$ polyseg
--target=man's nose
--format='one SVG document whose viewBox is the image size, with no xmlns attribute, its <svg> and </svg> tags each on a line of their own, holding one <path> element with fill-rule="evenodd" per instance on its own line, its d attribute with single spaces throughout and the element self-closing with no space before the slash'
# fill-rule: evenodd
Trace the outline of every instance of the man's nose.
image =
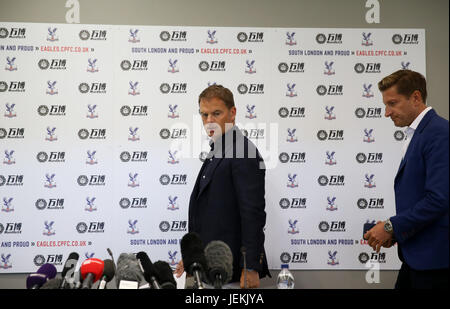
<svg viewBox="0 0 450 309">
<path fill-rule="evenodd" d="M 392 112 L 390 108 L 386 106 L 385 111 L 385 117 L 390 117 L 390 116 Z"/>
<path fill-rule="evenodd" d="M 208 123 L 214 123 L 215 121 L 215 117 L 213 115 L 209 114 L 208 115 L 206 121 Z"/>
</svg>

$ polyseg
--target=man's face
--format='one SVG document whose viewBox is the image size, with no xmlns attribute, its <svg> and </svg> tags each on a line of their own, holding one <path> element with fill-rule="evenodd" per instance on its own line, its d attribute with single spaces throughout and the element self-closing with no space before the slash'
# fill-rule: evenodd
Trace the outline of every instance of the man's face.
<svg viewBox="0 0 450 309">
<path fill-rule="evenodd" d="M 230 126 L 234 125 L 236 113 L 236 108 L 234 107 L 228 109 L 224 102 L 220 99 L 216 98 L 212 98 L 208 99 L 201 99 L 199 107 L 199 111 L 202 118 L 203 124 L 207 135 L 215 140 L 218 137 L 225 133 L 226 125 Z"/>
<path fill-rule="evenodd" d="M 383 102 L 385 105 L 385 117 L 390 117 L 394 123 L 394 125 L 398 127 L 402 127 L 409 126 L 420 113 L 423 110 L 424 106 L 421 100 L 421 96 L 419 91 L 415 91 L 409 98 L 404 95 L 398 94 L 396 85 L 395 85 L 382 92 Z"/>
</svg>

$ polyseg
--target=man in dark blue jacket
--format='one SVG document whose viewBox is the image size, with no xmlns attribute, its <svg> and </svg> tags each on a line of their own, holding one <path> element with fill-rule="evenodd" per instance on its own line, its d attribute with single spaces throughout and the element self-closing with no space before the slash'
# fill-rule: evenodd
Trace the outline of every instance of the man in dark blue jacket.
<svg viewBox="0 0 450 309">
<path fill-rule="evenodd" d="M 231 91 L 219 85 L 212 85 L 204 90 L 199 97 L 199 110 L 206 132 L 211 139 L 210 144 L 211 150 L 206 158 L 198 176 L 191 195 L 189 207 L 189 231 L 198 233 L 205 247 L 210 241 L 217 240 L 224 241 L 230 248 L 233 255 L 233 274 L 231 282 L 240 282 L 241 287 L 255 288 L 260 286 L 259 280 L 269 274 L 264 245 L 264 228 L 266 220 L 265 205 L 265 168 L 263 160 L 255 145 L 245 137 L 235 125 L 236 109 Z M 245 248 L 247 273 L 244 273 L 241 248 Z M 179 276 L 182 269 L 182 262 L 176 271 Z M 248 279 L 244 285 L 244 278 Z"/>
<path fill-rule="evenodd" d="M 448 288 L 449 262 L 449 122 L 441 117 L 430 107 L 425 104 L 427 95 L 425 78 L 419 73 L 408 70 L 401 70 L 391 74 L 379 82 L 378 86 L 382 94 L 385 107 L 385 116 L 390 117 L 397 127 L 406 127 L 406 136 L 402 151 L 402 159 L 394 183 L 396 210 L 396 215 L 383 222 L 379 222 L 376 226 L 366 233 L 365 237 L 372 248 L 379 253 L 380 247 L 389 247 L 397 242 L 398 246 L 399 259 L 403 262 L 396 283 L 396 288 Z"/>
</svg>

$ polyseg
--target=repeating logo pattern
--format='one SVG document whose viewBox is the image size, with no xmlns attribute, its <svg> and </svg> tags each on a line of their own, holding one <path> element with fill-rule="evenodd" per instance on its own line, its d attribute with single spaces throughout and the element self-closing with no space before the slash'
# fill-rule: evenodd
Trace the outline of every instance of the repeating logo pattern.
<svg viewBox="0 0 450 309">
<path fill-rule="evenodd" d="M 222 84 L 232 90 L 237 107 L 237 122 L 244 135 L 257 145 L 267 164 L 271 159 L 276 166 L 266 172 L 266 210 L 273 206 L 284 215 L 266 218 L 273 230 L 266 234 L 266 247 L 275 248 L 268 253 L 269 264 L 289 263 L 293 268 L 364 268 L 364 262 L 377 261 L 395 269 L 394 255 L 388 251 L 377 254 L 364 245 L 359 228 L 367 217 L 387 217 L 393 209 L 389 185 L 382 177 L 398 157 L 394 147 L 400 147 L 406 135 L 384 118 L 384 110 L 376 84 L 382 77 L 397 69 L 424 70 L 424 33 L 416 30 L 360 29 L 248 29 L 123 26 L 115 28 L 99 25 L 40 25 L 38 43 L 29 44 L 31 25 L 6 24 L 0 27 L 1 76 L 0 81 L 0 192 L 1 213 L 0 234 L 16 239 L 2 241 L 0 271 L 32 272 L 35 266 L 48 262 L 60 266 L 68 250 L 78 250 L 88 257 L 103 250 L 106 239 L 114 237 L 119 253 L 150 249 L 174 267 L 180 261 L 179 240 L 188 229 L 187 213 L 191 188 L 196 179 L 200 162 L 206 160 L 210 148 L 196 149 L 195 138 L 199 131 L 190 124 L 192 116 L 198 114 L 197 98 L 201 90 L 211 84 Z M 31 205 L 37 224 L 31 227 L 24 218 L 25 205 Z M 18 265 L 19 257 L 31 250 L 35 251 L 24 270 Z M 267 127 L 258 127 L 263 122 L 278 124 L 276 135 Z M 270 143 L 277 144 L 277 150 L 268 156 Z M 195 149 L 195 155 L 186 158 L 186 149 Z M 36 247 L 53 247 L 54 251 L 38 251 Z M 67 238 L 79 248 L 70 248 L 65 242 Z M 24 239 L 18 237 L 34 234 L 41 237 Z M 24 195 L 24 190 L 36 192 L 32 196 Z"/>
</svg>

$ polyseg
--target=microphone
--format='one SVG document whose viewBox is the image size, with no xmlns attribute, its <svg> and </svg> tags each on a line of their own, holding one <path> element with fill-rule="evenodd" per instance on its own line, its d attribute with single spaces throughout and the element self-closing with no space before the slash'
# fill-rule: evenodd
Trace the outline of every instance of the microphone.
<svg viewBox="0 0 450 309">
<path fill-rule="evenodd" d="M 55 266 L 51 264 L 46 263 L 39 268 L 37 272 L 29 275 L 26 282 L 27 289 L 38 289 L 49 280 L 54 278 L 56 275 L 57 271 Z"/>
<path fill-rule="evenodd" d="M 110 256 L 112 261 L 114 261 L 113 255 L 111 250 L 109 249 L 111 248 L 107 248 L 107 251 Z"/>
<path fill-rule="evenodd" d="M 218 240 L 215 241 L 212 241 L 206 246 L 205 251 L 205 255 L 207 263 L 208 268 L 208 272 L 209 281 L 213 284 L 215 289 L 221 289 L 223 285 L 227 283 L 231 280 L 233 272 L 233 256 L 231 250 L 225 242 Z"/>
<path fill-rule="evenodd" d="M 176 282 L 174 278 L 172 269 L 168 263 L 163 261 L 158 261 L 153 264 L 155 274 L 156 273 L 157 280 L 161 283 L 160 285 L 162 289 L 176 289 Z"/>
<path fill-rule="evenodd" d="M 73 283 L 74 279 L 74 274 L 79 258 L 79 254 L 75 252 L 71 252 L 73 253 L 70 253 L 68 259 L 67 259 L 61 274 L 63 279 L 62 278 L 61 284 L 59 288 L 64 289 L 67 283 Z"/>
<path fill-rule="evenodd" d="M 138 260 L 140 264 L 145 280 L 150 283 L 153 288 L 156 289 L 161 289 L 161 287 L 156 277 L 154 266 L 146 253 L 141 251 L 142 252 L 137 253 L 136 257 Z"/>
<path fill-rule="evenodd" d="M 56 278 L 49 280 L 40 288 L 41 290 L 46 289 L 60 289 L 62 285 L 63 281 L 63 279 L 61 278 Z"/>
<path fill-rule="evenodd" d="M 204 287 L 201 280 L 203 271 L 206 269 L 206 260 L 204 254 L 204 249 L 203 244 L 198 234 L 194 232 L 191 232 L 184 235 L 180 243 L 181 251 L 184 267 L 188 275 L 194 276 L 194 278 L 196 285 L 195 287 L 199 289 L 204 289 Z"/>
<path fill-rule="evenodd" d="M 139 282 L 143 281 L 143 274 L 141 270 L 138 262 L 134 254 L 121 253 L 117 261 L 116 282 L 119 289 L 137 289 L 139 285 Z"/>
<path fill-rule="evenodd" d="M 92 258 L 85 260 L 82 264 L 80 268 L 81 277 L 83 281 L 81 288 L 84 289 L 90 289 L 95 282 L 99 280 L 103 273 L 104 267 L 104 263 L 102 260 L 95 258 Z"/>
<path fill-rule="evenodd" d="M 244 276 L 244 289 L 247 289 L 247 274 L 246 257 L 246 247 L 244 246 L 241 247 L 241 252 L 243 256 Z"/>
<path fill-rule="evenodd" d="M 105 260 L 104 261 L 104 268 L 103 273 L 98 289 L 104 289 L 106 288 L 106 284 L 112 280 L 115 274 L 115 267 L 114 263 L 111 259 L 107 259 Z"/>
<path fill-rule="evenodd" d="M 38 289 L 49 280 L 54 278 L 56 275 L 57 271 L 55 266 L 51 264 L 47 263 L 46 263 L 39 268 L 37 272 L 29 275 L 26 282 L 27 289 Z"/>
</svg>

